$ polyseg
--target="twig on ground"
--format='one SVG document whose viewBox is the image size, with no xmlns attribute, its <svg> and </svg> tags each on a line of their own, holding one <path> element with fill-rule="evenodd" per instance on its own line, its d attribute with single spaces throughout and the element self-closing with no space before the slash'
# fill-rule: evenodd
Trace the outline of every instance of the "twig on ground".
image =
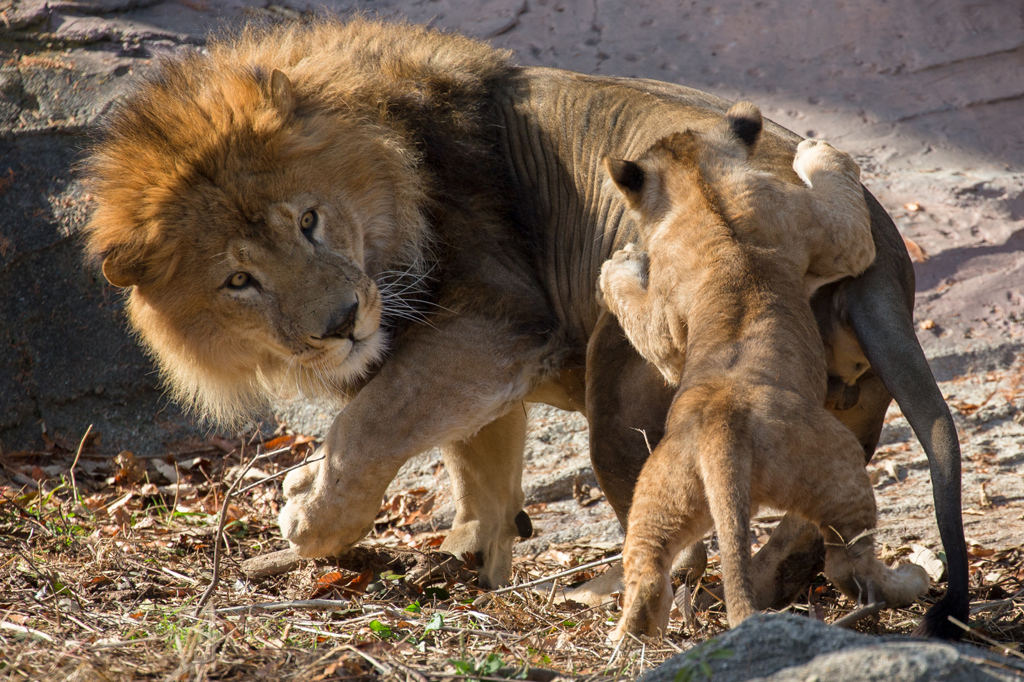
<svg viewBox="0 0 1024 682">
<path fill-rule="evenodd" d="M 198 584 L 199 581 L 195 580 L 195 579 L 177 572 L 162 566 L 160 570 L 170 576 L 188 583 L 194 584 Z"/>
<path fill-rule="evenodd" d="M 0 621 L 0 629 L 12 631 L 26 635 L 51 643 L 55 643 L 54 638 L 47 634 L 38 630 L 6 621 Z"/>
<path fill-rule="evenodd" d="M 419 671 L 405 664 L 398 660 L 392 655 L 388 654 L 388 660 L 390 664 L 395 666 L 409 677 L 411 677 L 418 682 L 428 682 L 428 678 Z"/>
<path fill-rule="evenodd" d="M 322 455 L 320 457 L 314 458 L 306 458 L 301 462 L 281 470 L 237 491 L 237 494 L 242 494 L 265 483 L 285 475 L 294 470 L 315 462 L 322 460 L 326 456 Z M 266 457 L 283 451 L 286 449 L 281 449 L 259 456 Z M 238 478 L 241 480 L 242 476 Z"/>
<path fill-rule="evenodd" d="M 179 503 L 181 486 L 181 473 L 178 465 L 177 460 L 173 460 L 173 464 L 176 478 L 174 482 L 175 486 L 175 491 L 174 498 L 170 512 L 167 517 L 166 527 L 169 529 L 172 525 L 177 508 Z"/>
<path fill-rule="evenodd" d="M 849 629 L 861 621 L 878 614 L 886 607 L 886 602 L 874 602 L 852 612 L 833 622 L 833 626 Z"/>
<path fill-rule="evenodd" d="M 82 644 L 82 646 L 91 649 L 122 648 L 147 643 L 166 642 L 165 637 L 147 637 L 135 639 L 104 642 L 99 642 L 92 644 Z"/>
<path fill-rule="evenodd" d="M 983 634 L 960 621 L 953 616 L 946 616 L 950 622 L 966 631 L 973 636 L 983 641 L 1002 652 L 1005 655 L 1024 659 L 1024 655 L 1008 646 L 997 641 Z"/>
<path fill-rule="evenodd" d="M 609 659 L 605 668 L 605 673 L 610 670 L 612 665 L 616 659 L 619 653 L 621 647 L 626 638 L 622 636 L 618 641 L 615 646 L 611 656 Z"/>
<path fill-rule="evenodd" d="M 502 639 L 502 635 L 513 636 L 509 633 L 504 633 L 496 631 L 487 631 L 472 629 L 459 628 L 451 626 L 442 626 L 436 629 L 453 634 L 459 634 L 482 637 L 500 640 Z"/>
<path fill-rule="evenodd" d="M 39 488 L 39 484 L 28 476 L 19 472 L 9 470 L 4 467 L 4 469 L 12 480 L 24 486 L 38 490 Z"/>
<path fill-rule="evenodd" d="M 524 583 L 495 590 L 490 593 L 491 596 L 510 592 L 524 588 L 531 587 L 581 572 L 588 569 L 612 563 L 621 559 L 622 555 L 617 553 L 617 555 L 585 564 L 548 576 L 540 578 Z"/>
<path fill-rule="evenodd" d="M 351 638 L 349 635 L 341 634 L 326 630 L 321 627 L 316 628 L 293 624 L 293 629 L 311 633 L 321 636 L 336 638 Z"/>
<path fill-rule="evenodd" d="M 290 548 L 266 554 L 259 554 L 241 562 L 240 569 L 250 579 L 260 579 L 289 572 L 300 565 L 305 560 Z"/>
<path fill-rule="evenodd" d="M 436 629 L 440 631 L 455 634 L 461 634 L 502 640 L 502 636 L 515 636 L 514 633 L 495 631 L 488 631 L 476 629 L 461 628 L 447 625 L 444 625 Z M 385 608 L 383 614 L 390 616 L 394 618 L 405 619 L 407 615 L 393 609 Z M 479 614 L 478 615 L 483 616 L 486 614 Z"/>
<path fill-rule="evenodd" d="M 429 672 L 429 677 L 435 679 L 464 680 L 475 682 L 509 682 L 510 677 L 501 677 L 485 676 L 473 674 L 445 673 L 441 673 Z"/>
<path fill-rule="evenodd" d="M 77 625 L 83 629 L 93 633 L 100 634 L 101 631 L 81 621 L 74 617 L 69 614 L 65 613 L 64 616 L 66 618 Z"/>
<path fill-rule="evenodd" d="M 211 582 L 197 603 L 195 613 L 198 617 L 215 592 L 219 581 L 219 572 L 221 556 L 222 535 L 225 528 L 230 501 L 237 486 L 244 478 L 245 473 L 253 466 L 256 461 L 265 455 L 256 454 L 250 460 L 236 479 L 229 487 L 225 494 L 220 513 L 218 526 L 215 536 L 213 564 Z"/>
<path fill-rule="evenodd" d="M 383 663 L 366 653 L 361 651 L 350 645 L 343 648 L 356 654 L 364 659 L 377 669 L 386 675 L 393 675 L 393 670 L 390 665 Z"/>
<path fill-rule="evenodd" d="M 90 424 L 87 428 L 85 433 L 82 438 L 79 445 L 74 459 L 71 465 L 69 473 L 71 480 L 74 498 L 77 504 L 80 500 L 80 496 L 78 491 L 74 472 L 80 457 L 86 441 L 94 425 Z"/>
<path fill-rule="evenodd" d="M 979 603 L 971 607 L 970 614 L 973 615 L 988 611 L 1001 611 L 1007 607 L 1014 605 L 1015 600 L 1024 596 L 1024 588 L 1007 598 L 998 600 Z"/>
<path fill-rule="evenodd" d="M 546 603 L 546 608 L 550 608 L 553 604 L 556 592 L 558 585 L 558 578 L 551 580 L 552 584 Z"/>
<path fill-rule="evenodd" d="M 251 605 L 228 607 L 216 609 L 217 614 L 232 614 L 249 613 L 253 611 L 280 611 L 293 609 L 298 610 L 329 610 L 333 611 L 350 609 L 351 605 L 348 601 L 327 599 L 311 599 L 305 600 L 260 603 Z"/>
</svg>

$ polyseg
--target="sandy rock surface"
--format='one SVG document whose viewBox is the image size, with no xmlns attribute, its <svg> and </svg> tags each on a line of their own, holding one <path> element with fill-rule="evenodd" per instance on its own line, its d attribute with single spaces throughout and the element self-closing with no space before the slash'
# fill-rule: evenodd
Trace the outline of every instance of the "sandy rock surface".
<svg viewBox="0 0 1024 682">
<path fill-rule="evenodd" d="M 1024 435 L 1019 358 L 1024 341 L 1024 135 L 1024 13 L 1016 3 L 991 0 L 966 5 L 955 0 L 909 0 L 899 3 L 835 3 L 727 0 L 592 2 L 545 0 L 295 2 L 291 3 L 135 0 L 35 1 L 0 3 L 0 441 L 7 450 L 38 447 L 42 427 L 73 440 L 92 423 L 110 446 L 158 451 L 172 441 L 206 433 L 163 399 L 151 366 L 123 328 L 119 296 L 94 269 L 81 269 L 78 233 L 89 207 L 73 168 L 96 120 L 156 59 L 201 46 L 209 30 L 251 19 L 289 19 L 322 5 L 339 12 L 362 10 L 462 30 L 514 50 L 520 63 L 673 81 L 760 104 L 767 116 L 803 135 L 824 137 L 855 154 L 867 185 L 926 256 L 917 265 L 919 335 L 962 430 L 965 456 L 965 517 L 968 540 L 989 546 L 1019 544 L 1024 536 Z M 593 488 L 582 417 L 536 407 L 527 455 L 527 503 L 540 537 L 518 545 L 518 553 L 537 552 L 553 542 L 614 543 L 622 538 L 610 508 Z M 899 547 L 912 540 L 938 549 L 925 456 L 895 408 L 875 460 L 882 541 Z M 445 485 L 436 452 L 410 461 L 392 489 Z M 316 432 L 330 422 L 328 410 L 292 406 L 281 413 L 303 432 Z M 433 521 L 444 525 L 450 504 Z"/>
<path fill-rule="evenodd" d="M 918 641 L 895 637 L 873 637 L 829 626 L 807 618 L 784 614 L 765 614 L 750 618 L 738 627 L 691 651 L 677 656 L 641 678 L 645 682 L 667 682 L 673 680 L 713 679 L 717 682 L 805 682 L 835 680 L 850 682 L 925 682 L 941 679 L 948 682 L 1005 681 L 1020 680 L 1024 675 L 1024 660 L 999 656 L 973 645 Z M 708 666 L 710 674 L 704 675 L 701 664 Z"/>
</svg>

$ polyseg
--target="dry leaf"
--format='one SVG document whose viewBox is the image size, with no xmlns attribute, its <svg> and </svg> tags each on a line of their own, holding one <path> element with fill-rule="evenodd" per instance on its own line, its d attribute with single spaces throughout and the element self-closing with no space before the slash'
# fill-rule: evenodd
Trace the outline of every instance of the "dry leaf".
<svg viewBox="0 0 1024 682">
<path fill-rule="evenodd" d="M 908 561 L 924 568 L 933 582 L 938 582 L 943 576 L 945 569 L 943 562 L 929 549 L 923 546 L 915 544 L 910 544 L 911 553 L 908 557 Z"/>
<path fill-rule="evenodd" d="M 143 461 L 138 460 L 132 452 L 125 450 L 118 454 L 114 460 L 118 470 L 114 477 L 114 483 L 121 485 L 128 485 L 133 484 L 143 479 L 145 475 L 145 465 Z"/>
<path fill-rule="evenodd" d="M 918 325 L 921 330 L 932 330 L 935 326 L 935 322 L 931 319 L 926 319 L 922 321 Z"/>
<path fill-rule="evenodd" d="M 906 472 L 904 468 L 891 460 L 886 460 L 882 465 L 886 473 L 891 477 L 897 481 L 900 481 L 906 478 Z"/>
<path fill-rule="evenodd" d="M 267 452 L 271 452 L 283 448 L 289 447 L 295 443 L 296 437 L 295 435 L 285 435 L 273 439 L 263 444 L 264 450 Z"/>
<path fill-rule="evenodd" d="M 911 239 L 903 235 L 903 241 L 912 261 L 920 263 L 926 262 L 929 258 L 928 254 L 915 242 Z"/>
<path fill-rule="evenodd" d="M 988 483 L 982 482 L 979 487 L 979 506 L 982 508 L 990 508 L 994 506 L 992 501 L 989 496 L 986 489 L 986 484 Z"/>
<path fill-rule="evenodd" d="M 178 475 L 177 468 L 172 464 L 159 459 L 152 459 L 151 463 L 158 473 L 173 484 L 178 482 Z"/>
<path fill-rule="evenodd" d="M 340 589 L 345 588 L 351 590 L 348 586 L 356 579 L 362 577 L 358 574 L 353 572 L 330 571 L 317 578 L 316 585 L 308 597 L 310 599 L 319 598 L 331 593 L 336 589 Z"/>
<path fill-rule="evenodd" d="M 536 560 L 543 561 L 551 561 L 560 565 L 568 567 L 573 566 L 573 555 L 556 549 L 549 549 L 538 556 Z"/>
</svg>

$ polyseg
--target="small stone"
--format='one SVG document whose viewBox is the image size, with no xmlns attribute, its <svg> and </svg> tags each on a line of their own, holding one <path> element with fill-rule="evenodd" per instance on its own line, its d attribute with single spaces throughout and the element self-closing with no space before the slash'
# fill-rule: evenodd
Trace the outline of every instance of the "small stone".
<svg viewBox="0 0 1024 682">
<path fill-rule="evenodd" d="M 58 601 L 58 605 L 61 610 L 67 612 L 81 612 L 81 607 L 76 600 L 69 598 L 63 598 Z"/>
</svg>

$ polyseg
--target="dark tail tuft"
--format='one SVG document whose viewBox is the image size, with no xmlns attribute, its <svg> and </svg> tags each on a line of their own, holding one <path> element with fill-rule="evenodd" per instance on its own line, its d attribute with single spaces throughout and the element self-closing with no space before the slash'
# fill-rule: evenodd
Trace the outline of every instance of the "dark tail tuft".
<svg viewBox="0 0 1024 682">
<path fill-rule="evenodd" d="M 957 591 L 950 589 L 942 599 L 929 608 L 922 620 L 912 633 L 913 636 L 925 637 L 953 641 L 961 639 L 965 632 L 963 628 L 949 620 L 950 615 L 962 623 L 967 624 L 969 617 L 969 599 L 966 593 L 962 594 Z"/>
</svg>

